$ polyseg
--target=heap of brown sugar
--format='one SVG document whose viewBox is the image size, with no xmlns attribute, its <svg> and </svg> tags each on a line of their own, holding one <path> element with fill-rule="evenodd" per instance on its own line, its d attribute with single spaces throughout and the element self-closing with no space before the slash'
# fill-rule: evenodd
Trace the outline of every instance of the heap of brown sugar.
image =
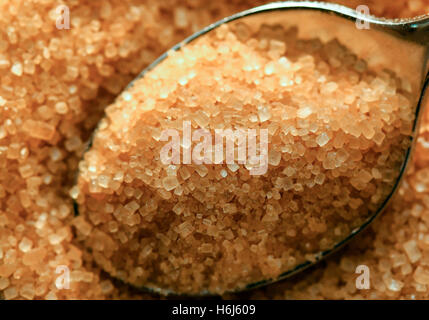
<svg viewBox="0 0 429 320">
<path fill-rule="evenodd" d="M 259 0 L 220 0 L 216 1 L 196 0 L 119 0 L 99 1 L 16 0 L 0 2 L 0 299 L 154 299 L 159 297 L 139 292 L 114 280 L 93 263 L 93 257 L 76 238 L 72 202 L 68 193 L 74 184 L 79 161 L 85 149 L 84 143 L 102 116 L 102 111 L 140 71 L 166 50 L 197 30 L 227 16 L 269 1 Z M 242 294 L 235 298 L 286 299 L 429 299 L 429 113 L 425 112 L 411 168 L 392 204 L 380 218 L 358 239 L 336 256 L 295 278 L 254 291 L 250 295 Z M 369 6 L 372 15 L 391 18 L 412 17 L 429 12 L 429 0 L 335 0 L 353 9 L 362 4 Z M 71 10 L 70 29 L 56 30 L 56 6 L 65 2 Z M 367 265 L 370 271 L 370 290 L 356 289 L 357 265 Z M 70 268 L 70 287 L 66 289 L 56 287 L 58 265 Z"/>
<path fill-rule="evenodd" d="M 79 217 L 74 221 L 80 239 L 90 248 L 96 262 L 108 273 L 138 287 L 158 288 L 179 293 L 223 292 L 242 288 L 257 281 L 274 278 L 308 260 L 316 259 L 319 252 L 330 249 L 375 212 L 391 191 L 408 148 L 413 118 L 413 109 L 407 84 L 388 72 L 375 72 L 335 40 L 325 44 L 316 39 L 302 40 L 297 38 L 296 29 L 285 30 L 264 25 L 255 35 L 242 23 L 233 27 L 223 26 L 176 52 L 170 52 L 168 58 L 128 89 L 109 107 L 96 132 L 91 149 L 84 155 L 77 184 L 70 192 L 79 205 Z M 210 146 L 219 130 L 253 129 L 262 137 L 263 130 L 267 131 L 266 170 L 255 176 L 249 159 L 239 164 L 239 152 L 234 153 L 234 163 L 214 162 L 216 147 L 210 148 L 206 155 L 195 151 L 203 136 L 185 141 L 186 123 L 190 130 L 207 132 Z M 166 163 L 162 158 L 167 132 L 177 132 L 179 161 Z M 192 153 L 192 162 L 183 162 L 185 149 Z M 260 144 L 257 152 L 264 154 Z"/>
</svg>

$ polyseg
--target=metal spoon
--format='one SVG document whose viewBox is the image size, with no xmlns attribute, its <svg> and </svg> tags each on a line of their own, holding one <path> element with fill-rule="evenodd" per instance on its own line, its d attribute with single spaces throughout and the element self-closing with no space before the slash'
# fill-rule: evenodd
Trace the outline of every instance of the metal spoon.
<svg viewBox="0 0 429 320">
<path fill-rule="evenodd" d="M 221 20 L 203 29 L 175 46 L 171 50 L 179 50 L 194 40 L 210 32 L 224 24 L 232 24 L 241 22 L 246 18 L 246 24 L 257 28 L 263 24 L 281 25 L 287 27 L 299 26 L 300 37 L 307 38 L 335 39 L 344 44 L 357 55 L 365 60 L 369 66 L 385 67 L 395 72 L 397 76 L 401 78 L 406 76 L 409 80 L 415 97 L 415 118 L 411 138 L 412 142 L 407 151 L 397 179 L 390 193 L 382 203 L 378 210 L 369 216 L 361 226 L 353 230 L 348 236 L 328 250 L 319 253 L 317 261 L 307 261 L 290 270 L 285 270 L 277 279 L 268 279 L 250 284 L 245 288 L 239 288 L 240 291 L 268 284 L 291 276 L 313 265 L 344 245 L 369 225 L 386 207 L 397 190 L 411 156 L 418 131 L 418 126 L 424 104 L 425 91 L 429 84 L 429 16 L 424 16 L 411 19 L 393 20 L 383 19 L 361 14 L 354 10 L 340 5 L 316 2 L 305 2 L 289 1 L 268 4 L 239 13 Z M 169 56 L 167 52 L 145 69 L 125 90 L 132 86 L 134 81 L 142 77 Z M 174 294 L 170 289 L 150 287 L 145 289 L 163 294 Z M 210 292 L 199 292 L 194 295 L 210 295 Z"/>
</svg>

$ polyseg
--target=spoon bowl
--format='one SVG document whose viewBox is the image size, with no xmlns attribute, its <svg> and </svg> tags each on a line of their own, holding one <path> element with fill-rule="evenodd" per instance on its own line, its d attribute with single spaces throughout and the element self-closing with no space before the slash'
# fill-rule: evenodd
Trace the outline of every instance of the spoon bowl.
<svg viewBox="0 0 429 320">
<path fill-rule="evenodd" d="M 414 106 L 412 115 L 413 119 L 409 145 L 405 152 L 403 160 L 391 189 L 381 202 L 377 210 L 370 212 L 362 224 L 354 229 L 345 237 L 326 250 L 321 251 L 315 255 L 313 259 L 302 262 L 290 269 L 283 272 L 275 278 L 265 279 L 234 289 L 225 290 L 230 292 L 241 291 L 254 288 L 284 279 L 304 270 L 316 263 L 341 247 L 363 230 L 385 209 L 397 190 L 403 177 L 410 159 L 418 130 L 418 126 L 425 100 L 425 92 L 429 83 L 429 17 L 399 20 L 388 20 L 360 14 L 356 11 L 339 5 L 305 1 L 301 2 L 289 1 L 268 4 L 239 13 L 219 21 L 203 29 L 175 46 L 150 65 L 134 80 L 127 87 L 124 92 L 130 90 L 139 79 L 143 78 L 169 57 L 173 51 L 178 51 L 226 24 L 232 29 L 238 29 L 243 22 L 250 28 L 250 33 L 256 33 L 264 24 L 274 26 L 279 25 L 286 29 L 297 28 L 297 37 L 304 40 L 318 38 L 323 44 L 334 40 L 345 46 L 358 57 L 366 62 L 368 69 L 381 71 L 388 70 L 393 73 L 399 78 L 404 80 L 412 98 L 411 102 Z M 152 284 L 144 287 L 160 294 L 183 294 L 169 288 L 161 287 Z M 199 292 L 186 292 L 187 295 L 196 296 L 218 294 L 207 289 Z M 77 215 L 81 209 L 77 200 Z"/>
</svg>

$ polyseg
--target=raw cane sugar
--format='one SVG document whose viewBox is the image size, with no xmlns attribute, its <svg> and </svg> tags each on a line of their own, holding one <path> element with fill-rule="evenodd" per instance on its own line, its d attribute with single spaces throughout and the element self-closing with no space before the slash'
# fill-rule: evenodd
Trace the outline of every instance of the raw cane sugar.
<svg viewBox="0 0 429 320">
<path fill-rule="evenodd" d="M 155 299 L 159 297 L 136 291 L 133 287 L 116 281 L 98 267 L 92 256 L 77 238 L 75 225 L 79 226 L 80 237 L 92 231 L 92 223 L 79 217 L 73 218 L 73 204 L 69 197 L 77 197 L 79 191 L 73 187 L 79 162 L 85 149 L 85 143 L 102 116 L 102 111 L 138 73 L 171 46 L 210 23 L 238 12 L 267 2 L 238 0 L 209 2 L 196 0 L 70 1 L 71 29 L 58 31 L 55 27 L 57 1 L 28 1 L 5 1 L 0 4 L 0 271 L 0 299 Z M 316 268 L 298 277 L 248 293 L 232 296 L 238 298 L 281 299 L 428 299 L 429 273 L 428 260 L 429 254 L 428 221 L 429 155 L 428 116 L 427 111 L 423 117 L 416 149 L 407 175 L 391 206 L 360 238 Z M 381 17 L 400 18 L 417 16 L 429 12 L 428 0 L 404 1 L 378 1 L 337 1 L 352 8 L 365 4 L 370 8 L 370 13 Z M 355 285 L 356 277 L 355 269 L 359 265 L 367 265 L 371 272 L 371 285 L 369 290 L 358 290 Z M 62 265 L 68 266 L 72 274 L 69 290 L 61 289 L 55 285 L 58 276 L 56 268 Z M 32 130 L 23 131 L 25 127 L 32 128 L 36 122 L 36 128 L 45 128 L 35 137 L 31 137 Z M 118 229 L 118 223 L 112 222 L 108 226 L 112 230 Z M 292 176 L 296 169 L 288 168 L 287 173 Z M 151 250 L 147 246 L 142 252 L 147 255 Z M 231 170 L 238 170 L 237 165 L 230 165 Z M 219 172 L 231 174 L 229 168 Z M 250 190 L 250 186 L 245 185 L 242 190 Z M 185 170 L 184 177 L 191 173 Z"/>
<path fill-rule="evenodd" d="M 297 30 L 263 25 L 254 35 L 244 22 L 232 26 L 224 25 L 177 51 L 169 53 L 168 58 L 138 80 L 109 107 L 95 134 L 91 147 L 80 164 L 75 197 L 78 204 L 80 220 L 91 225 L 92 232 L 80 233 L 80 222 L 76 225 L 78 236 L 93 253 L 96 262 L 109 274 L 137 287 L 146 287 L 179 293 L 196 294 L 201 292 L 220 293 L 237 290 L 264 279 L 272 279 L 306 261 L 317 259 L 319 253 L 332 248 L 378 209 L 391 191 L 405 157 L 414 118 L 412 95 L 390 71 L 375 72 L 338 42 L 323 43 L 317 39 L 302 40 L 297 37 Z M 245 151 L 255 145 L 254 155 L 267 160 L 254 164 Z M 229 130 L 230 136 L 227 142 L 217 138 Z M 249 129 L 256 135 L 257 143 L 250 143 Z M 230 141 L 237 148 L 227 149 Z M 263 143 L 265 131 L 267 143 Z"/>
</svg>

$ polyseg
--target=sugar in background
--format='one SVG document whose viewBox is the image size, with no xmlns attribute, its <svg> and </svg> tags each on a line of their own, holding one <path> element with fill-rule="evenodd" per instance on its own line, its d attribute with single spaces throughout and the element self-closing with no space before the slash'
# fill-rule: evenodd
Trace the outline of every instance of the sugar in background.
<svg viewBox="0 0 429 320">
<path fill-rule="evenodd" d="M 103 1 L 67 1 L 71 14 L 71 30 L 59 30 L 55 28 L 55 8 L 62 2 L 45 0 L 31 1 L 14 0 L 0 3 L 0 297 L 7 299 L 55 299 L 156 298 L 115 282 L 96 268 L 90 255 L 84 251 L 74 239 L 76 222 L 69 194 L 86 141 L 102 115 L 103 110 L 136 74 L 170 46 L 209 23 L 236 12 L 265 2 L 263 1 Z M 425 113 L 415 157 L 399 194 L 381 219 L 347 248 L 318 267 L 292 280 L 267 287 L 234 298 L 332 298 L 336 299 L 365 298 L 429 298 L 429 169 L 425 169 L 429 163 L 429 114 Z M 367 3 L 372 14 L 393 17 L 412 16 L 429 12 L 429 1 L 343 1 L 351 7 Z M 357 290 L 355 284 L 355 267 L 362 264 L 367 265 L 371 273 L 371 289 Z M 55 285 L 57 265 L 70 266 L 72 282 L 69 290 L 58 290 Z"/>
</svg>

